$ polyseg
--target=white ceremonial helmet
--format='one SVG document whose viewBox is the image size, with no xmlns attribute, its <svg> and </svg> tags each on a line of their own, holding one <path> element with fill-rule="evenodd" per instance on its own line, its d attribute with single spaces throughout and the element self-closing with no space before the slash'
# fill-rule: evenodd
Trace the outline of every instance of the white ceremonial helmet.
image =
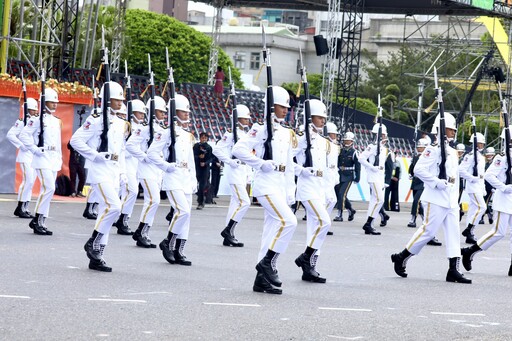
<svg viewBox="0 0 512 341">
<path fill-rule="evenodd" d="M 312 99 L 308 102 L 310 102 L 311 116 L 316 116 L 320 117 L 327 118 L 327 109 L 324 103 L 321 101 L 317 99 Z"/>
<path fill-rule="evenodd" d="M 159 96 L 155 96 L 154 98 L 155 110 L 159 110 L 165 112 L 167 112 L 167 108 L 165 100 L 161 97 Z M 149 99 L 146 104 L 146 107 L 149 112 L 150 107 L 151 99 Z"/>
<path fill-rule="evenodd" d="M 350 132 L 346 132 L 343 136 L 342 140 L 347 140 L 354 141 L 355 137 L 354 133 Z"/>
<path fill-rule="evenodd" d="M 246 106 L 242 104 L 238 104 L 236 107 L 237 111 L 237 118 L 240 119 L 251 119 L 250 112 L 249 108 Z"/>
<path fill-rule="evenodd" d="M 460 143 L 456 145 L 456 150 L 459 151 L 465 151 L 466 149 L 465 145 L 461 143 Z"/>
<path fill-rule="evenodd" d="M 190 104 L 188 99 L 184 96 L 180 94 L 176 94 L 175 97 L 176 110 L 184 111 L 186 112 L 190 112 Z"/>
<path fill-rule="evenodd" d="M 336 124 L 335 124 L 332 122 L 327 122 L 326 124 L 326 128 L 327 134 L 331 134 L 331 133 L 339 135 Z"/>
<path fill-rule="evenodd" d="M 30 110 L 38 110 L 38 103 L 36 99 L 32 98 L 27 98 L 27 109 Z"/>
<path fill-rule="evenodd" d="M 109 88 L 110 98 L 112 99 L 121 100 L 125 100 L 124 93 L 124 91 L 122 87 L 119 83 L 112 81 L 109 82 Z M 103 96 L 105 84 L 104 84 L 101 89 L 100 91 L 99 98 L 103 98 Z"/>
<path fill-rule="evenodd" d="M 428 140 L 424 138 L 420 138 L 417 142 L 416 146 L 417 148 L 420 147 L 427 147 L 429 145 L 429 141 Z"/>
<path fill-rule="evenodd" d="M 283 106 L 287 108 L 291 108 L 289 104 L 290 100 L 289 94 L 287 90 L 279 86 L 272 86 L 272 90 L 274 102 L 274 104 L 277 104 Z M 266 95 L 263 100 L 266 101 Z"/>
<path fill-rule="evenodd" d="M 146 113 L 146 107 L 142 100 L 136 99 L 134 100 L 132 100 L 132 111 L 135 112 L 139 112 Z"/>
<path fill-rule="evenodd" d="M 379 123 L 377 123 L 373 126 L 372 131 L 372 133 L 378 134 L 379 130 Z M 380 133 L 385 134 L 387 135 L 387 128 L 383 123 L 382 125 L 382 132 Z"/>
<path fill-rule="evenodd" d="M 477 144 L 478 143 L 484 143 L 484 144 L 486 143 L 485 138 L 483 134 L 477 132 L 476 135 Z M 470 137 L 470 142 L 473 143 L 474 139 L 474 135 L 472 134 Z"/>
<path fill-rule="evenodd" d="M 495 148 L 493 147 L 487 147 L 485 151 L 485 155 L 495 155 Z"/>
<path fill-rule="evenodd" d="M 450 129 L 457 130 L 456 123 L 454 116 L 447 112 L 444 113 L 445 121 L 445 127 Z M 437 134 L 438 132 L 439 125 L 440 119 L 440 115 L 439 113 L 436 117 L 433 125 L 431 131 L 432 134 Z"/>
<path fill-rule="evenodd" d="M 122 102 L 121 107 L 119 110 L 115 110 L 116 115 L 117 114 L 126 115 L 127 113 L 127 108 L 125 104 L 123 103 Z"/>
<path fill-rule="evenodd" d="M 58 94 L 54 89 L 50 88 L 46 88 L 45 91 L 45 101 L 48 102 L 52 102 L 59 103 L 58 96 Z"/>
</svg>

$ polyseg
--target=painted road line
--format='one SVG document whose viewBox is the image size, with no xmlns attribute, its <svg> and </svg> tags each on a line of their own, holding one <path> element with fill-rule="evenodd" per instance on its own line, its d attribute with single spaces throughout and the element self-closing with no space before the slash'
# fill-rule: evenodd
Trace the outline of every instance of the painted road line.
<svg viewBox="0 0 512 341">
<path fill-rule="evenodd" d="M 30 297 L 29 296 L 25 296 L 11 295 L 0 295 L 0 298 L 9 298 L 26 299 L 30 299 Z"/>
<path fill-rule="evenodd" d="M 125 303 L 147 303 L 147 301 L 145 300 L 137 300 L 119 299 L 101 298 L 88 298 L 88 301 L 102 301 L 106 302 Z"/>
<path fill-rule="evenodd" d="M 357 340 L 365 338 L 362 336 L 350 337 L 346 337 L 334 335 L 327 335 L 328 338 L 332 338 L 346 340 Z"/>
<path fill-rule="evenodd" d="M 162 291 L 156 291 L 152 292 L 139 292 L 131 293 L 127 293 L 127 295 L 145 295 L 162 294 L 170 294 L 170 292 Z"/>
<path fill-rule="evenodd" d="M 342 308 L 324 307 L 320 307 L 317 309 L 321 310 L 325 310 L 342 311 L 349 311 L 366 312 L 372 312 L 372 310 L 371 309 L 353 308 Z"/>
<path fill-rule="evenodd" d="M 446 312 L 431 312 L 431 314 L 436 315 L 450 315 L 467 316 L 486 316 L 485 314 L 475 313 L 464 313 Z"/>
<path fill-rule="evenodd" d="M 228 306 L 232 306 L 249 307 L 262 307 L 258 304 L 246 304 L 230 303 L 212 302 L 203 302 L 204 305 L 211 305 Z"/>
</svg>

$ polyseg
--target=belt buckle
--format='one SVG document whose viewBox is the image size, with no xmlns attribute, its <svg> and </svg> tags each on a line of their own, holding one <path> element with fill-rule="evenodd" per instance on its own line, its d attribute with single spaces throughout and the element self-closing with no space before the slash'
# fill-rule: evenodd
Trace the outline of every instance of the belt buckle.
<svg viewBox="0 0 512 341">
<path fill-rule="evenodd" d="M 118 161 L 119 157 L 119 155 L 115 154 L 110 154 L 110 160 L 114 161 Z"/>
<path fill-rule="evenodd" d="M 323 171 L 321 170 L 317 170 L 316 172 L 316 176 L 319 177 L 323 177 Z"/>
<path fill-rule="evenodd" d="M 277 171 L 281 172 L 285 172 L 286 166 L 284 165 L 278 165 L 277 167 Z"/>
<path fill-rule="evenodd" d="M 188 167 L 188 163 L 183 161 L 181 162 L 180 163 L 180 167 L 183 168 L 187 168 Z"/>
<path fill-rule="evenodd" d="M 55 151 L 56 149 L 56 147 L 54 146 L 47 146 L 47 150 L 50 151 Z"/>
<path fill-rule="evenodd" d="M 453 177 L 449 177 L 447 181 L 448 181 L 448 183 L 454 184 L 455 182 L 455 178 Z"/>
</svg>

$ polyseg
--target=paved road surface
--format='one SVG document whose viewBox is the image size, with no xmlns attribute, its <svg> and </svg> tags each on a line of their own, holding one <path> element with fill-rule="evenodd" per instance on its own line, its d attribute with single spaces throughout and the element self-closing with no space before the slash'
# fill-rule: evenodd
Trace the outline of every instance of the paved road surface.
<svg viewBox="0 0 512 341">
<path fill-rule="evenodd" d="M 93 222 L 82 218 L 83 200 L 61 198 L 52 203 L 48 227 L 55 232 L 53 236 L 35 236 L 28 227 L 28 221 L 13 217 L 15 196 L 3 194 L 0 198 L 1 237 L 0 242 L 0 340 L 397 340 L 512 340 L 512 318 L 510 312 L 512 278 L 507 276 L 510 260 L 509 240 L 503 240 L 488 251 L 477 255 L 472 273 L 466 275 L 474 280 L 472 285 L 446 283 L 445 277 L 448 264 L 443 247 L 428 246 L 408 263 L 409 279 L 398 278 L 394 273 L 389 254 L 402 250 L 415 229 L 407 228 L 408 212 L 392 213 L 388 227 L 381 228 L 382 236 L 365 236 L 361 228 L 365 220 L 365 203 L 356 203 L 357 213 L 354 222 L 334 223 L 334 236 L 328 236 L 316 269 L 329 280 L 325 285 L 301 282 L 301 273 L 292 260 L 304 250 L 305 224 L 301 219 L 303 212 L 297 213 L 299 225 L 287 252 L 280 257 L 278 265 L 284 293 L 280 296 L 252 292 L 262 221 L 262 208 L 252 206 L 244 222 L 237 227 L 237 237 L 246 244 L 244 248 L 222 247 L 220 234 L 226 212 L 227 198 L 217 199 L 218 205 L 209 205 L 202 211 L 193 211 L 190 239 L 185 252 L 194 265 L 190 267 L 167 264 L 158 249 L 137 248 L 131 238 L 112 233 L 105 257 L 114 272 L 102 273 L 89 270 L 83 246 L 92 231 Z M 164 217 L 168 209 L 168 203 L 159 209 L 151 237 L 157 243 L 166 236 Z M 142 204 L 139 200 L 130 225 L 135 229 Z M 489 229 L 490 225 L 479 225 L 476 230 L 478 237 Z"/>
</svg>

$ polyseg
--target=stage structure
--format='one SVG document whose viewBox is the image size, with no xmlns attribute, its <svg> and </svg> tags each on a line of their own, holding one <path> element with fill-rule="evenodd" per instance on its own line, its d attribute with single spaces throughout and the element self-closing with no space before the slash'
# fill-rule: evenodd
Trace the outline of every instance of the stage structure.
<svg viewBox="0 0 512 341">
<path fill-rule="evenodd" d="M 215 85 L 215 74 L 217 70 L 218 60 L 219 47 L 220 31 L 222 23 L 222 12 L 224 5 L 225 0 L 216 0 L 213 4 L 215 8 L 215 13 L 212 24 L 212 32 L 211 36 L 212 40 L 210 48 L 209 65 L 208 72 L 207 85 Z"/>
</svg>

